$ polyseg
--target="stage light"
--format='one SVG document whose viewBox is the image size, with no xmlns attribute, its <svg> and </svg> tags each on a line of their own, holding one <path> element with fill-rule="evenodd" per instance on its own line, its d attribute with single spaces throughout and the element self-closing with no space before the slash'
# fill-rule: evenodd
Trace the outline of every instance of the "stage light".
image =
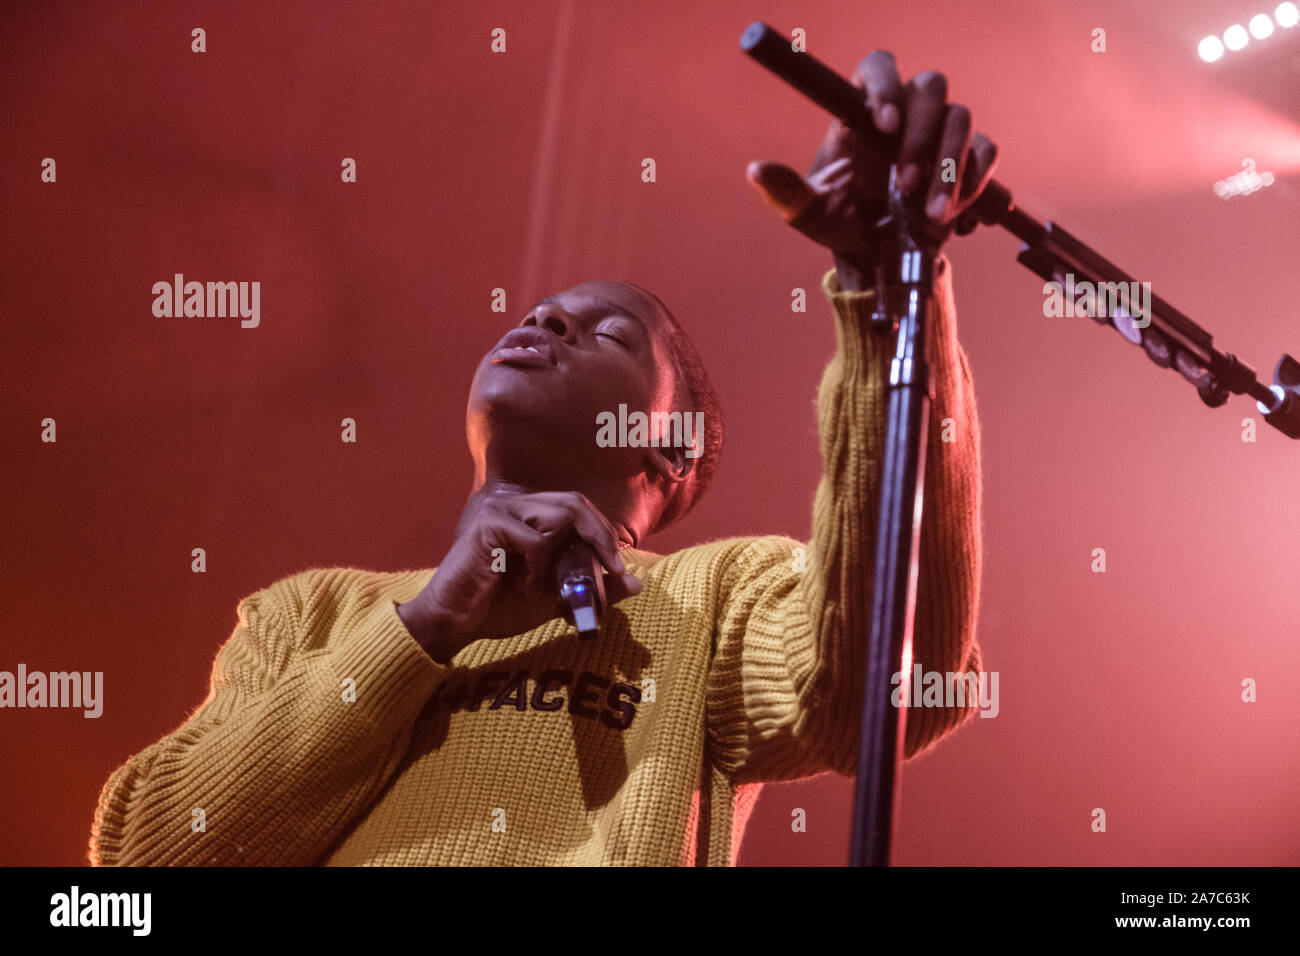
<svg viewBox="0 0 1300 956">
<path fill-rule="evenodd" d="M 1263 40 L 1272 34 L 1274 29 L 1272 21 L 1267 14 L 1260 14 L 1252 17 L 1248 24 L 1250 33 L 1257 39 Z"/>
<path fill-rule="evenodd" d="M 1244 162 L 1242 171 L 1214 184 L 1213 190 L 1219 198 L 1228 199 L 1239 195 L 1245 196 L 1271 185 L 1276 181 L 1272 172 L 1257 173 L 1254 158 L 1247 158 Z"/>
<path fill-rule="evenodd" d="M 1300 11 L 1294 2 L 1284 2 L 1277 7 L 1274 14 L 1276 20 L 1279 26 L 1286 27 L 1294 26 L 1298 22 L 1300 22 Z"/>
<path fill-rule="evenodd" d="M 1239 24 L 1235 24 L 1226 29 L 1223 35 L 1223 41 L 1228 50 L 1235 51 L 1241 50 L 1247 45 L 1249 38 L 1248 34 L 1245 28 Z"/>
<path fill-rule="evenodd" d="M 1201 59 L 1206 62 L 1215 62 L 1223 56 L 1224 50 L 1222 42 L 1215 36 L 1207 36 L 1200 41 L 1198 48 L 1198 53 Z"/>
</svg>

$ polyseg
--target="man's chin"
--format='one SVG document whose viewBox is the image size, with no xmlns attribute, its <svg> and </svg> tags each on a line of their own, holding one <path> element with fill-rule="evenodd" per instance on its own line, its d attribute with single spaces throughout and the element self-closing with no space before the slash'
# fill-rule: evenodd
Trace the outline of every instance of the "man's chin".
<svg viewBox="0 0 1300 956">
<path fill-rule="evenodd" d="M 475 431 L 499 438 L 506 436 L 530 444 L 541 438 L 549 441 L 559 440 L 555 435 L 562 403 L 550 390 L 533 387 L 527 382 L 512 381 L 509 376 L 489 374 L 476 377 L 469 397 L 467 416 Z"/>
<path fill-rule="evenodd" d="M 521 410 L 531 408 L 535 414 L 539 406 L 552 407 L 560 398 L 556 380 L 539 368 L 503 363 L 485 363 L 479 367 L 471 386 L 470 395 L 471 403 L 479 403 L 489 407 L 516 407 Z"/>
</svg>

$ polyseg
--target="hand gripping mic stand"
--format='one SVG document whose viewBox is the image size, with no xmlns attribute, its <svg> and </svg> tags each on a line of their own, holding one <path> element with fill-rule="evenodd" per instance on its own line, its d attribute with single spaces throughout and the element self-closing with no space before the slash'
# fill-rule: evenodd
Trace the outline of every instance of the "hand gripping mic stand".
<svg viewBox="0 0 1300 956">
<path fill-rule="evenodd" d="M 904 304 L 889 374 L 886 441 L 883 451 L 880 506 L 872 596 L 872 628 L 868 647 L 850 861 L 853 866 L 888 866 L 906 721 L 906 707 L 891 705 L 892 675 L 909 673 L 931 391 L 925 358 L 925 339 L 935 261 L 941 243 L 914 204 L 906 203 L 896 187 L 896 167 L 890 177 L 889 215 L 875 224 L 871 240 L 879 243 L 891 229 L 896 236 L 898 253 L 897 273 Z M 1139 321 L 1124 307 L 1097 310 L 1096 322 L 1111 325 L 1161 367 L 1176 367 L 1211 408 L 1225 404 L 1231 394 L 1250 394 L 1267 423 L 1291 438 L 1300 438 L 1300 363 L 1285 353 L 1276 365 L 1271 389 L 1258 381 L 1253 368 L 1213 346 L 1212 336 L 1158 296 L 1150 295 L 1149 313 Z M 955 225 L 956 233 L 966 235 L 981 224 L 1002 226 L 1023 242 L 1018 261 L 1048 281 L 1064 282 L 1068 274 L 1095 284 L 1124 283 L 1120 288 L 1136 288 L 1127 274 L 1054 223 L 1041 224 L 1015 207 L 1010 190 L 993 180 Z M 761 21 L 747 27 L 739 42 L 743 51 L 855 131 L 866 142 L 892 154 L 898 145 L 874 127 L 863 92 L 809 54 L 795 51 L 787 38 Z M 882 269 L 877 269 L 877 322 L 891 322 Z"/>
</svg>

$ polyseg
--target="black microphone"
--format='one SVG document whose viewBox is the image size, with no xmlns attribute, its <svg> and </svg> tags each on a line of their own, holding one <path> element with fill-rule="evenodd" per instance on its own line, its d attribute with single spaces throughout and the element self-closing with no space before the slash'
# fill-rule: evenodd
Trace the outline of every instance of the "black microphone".
<svg viewBox="0 0 1300 956">
<path fill-rule="evenodd" d="M 574 532 L 553 561 L 553 574 L 558 595 L 565 609 L 565 619 L 575 626 L 581 638 L 592 638 L 598 634 L 606 605 L 606 598 L 602 565 L 594 550 Z"/>
</svg>

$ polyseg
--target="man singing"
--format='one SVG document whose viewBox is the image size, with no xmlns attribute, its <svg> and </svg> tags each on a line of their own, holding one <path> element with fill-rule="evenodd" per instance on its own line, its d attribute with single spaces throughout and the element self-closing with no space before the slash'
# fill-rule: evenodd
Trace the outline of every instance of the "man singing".
<svg viewBox="0 0 1300 956">
<path fill-rule="evenodd" d="M 115 770 L 103 789 L 92 828 L 90 859 L 95 864 L 434 865 L 732 865 L 760 783 L 855 770 L 871 593 L 891 333 L 872 326 L 874 268 L 886 255 L 869 228 L 884 212 L 890 163 L 937 235 L 944 236 L 991 178 L 996 149 L 971 126 L 969 110 L 947 103 L 946 80 L 932 71 L 901 84 L 891 55 L 877 51 L 854 74 L 880 130 L 898 134 L 896 155 L 873 150 L 835 121 L 805 178 L 778 163 L 751 163 L 747 177 L 789 224 L 832 251 L 834 267 L 822 280 L 837 329 L 837 351 L 824 372 L 816 404 L 823 467 L 809 543 L 775 535 L 718 540 L 662 556 L 640 548 L 643 539 L 688 515 L 715 473 L 723 433 L 717 400 L 696 352 L 668 308 L 643 289 L 615 281 L 588 282 L 541 300 L 479 363 L 467 406 L 467 436 L 475 467 L 473 486 L 451 544 L 434 570 L 380 573 L 344 568 L 312 569 L 285 578 L 241 601 L 237 627 L 216 656 L 209 697 L 186 723 Z M 935 393 L 926 468 L 913 660 L 929 672 L 977 672 L 981 664 L 975 636 L 980 568 L 979 428 L 968 362 L 957 341 L 949 264 L 939 259 L 928 348 Z M 598 638 L 584 641 L 560 614 L 550 563 L 572 532 L 591 545 L 604 568 L 609 604 Z M 598 422 L 621 407 L 703 427 L 671 429 L 665 441 L 597 441 Z M 962 707 L 916 707 L 907 716 L 905 756 L 923 752 L 974 712 L 977 700 Z"/>
</svg>

